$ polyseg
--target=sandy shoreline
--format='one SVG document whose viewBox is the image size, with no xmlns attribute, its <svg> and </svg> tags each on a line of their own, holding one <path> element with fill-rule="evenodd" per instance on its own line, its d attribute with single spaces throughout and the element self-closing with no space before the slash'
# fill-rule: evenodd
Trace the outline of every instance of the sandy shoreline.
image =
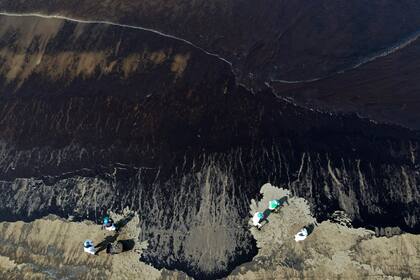
<svg viewBox="0 0 420 280">
<path fill-rule="evenodd" d="M 259 251 L 252 261 L 238 266 L 227 279 L 290 279 L 294 278 L 309 279 L 333 279 L 341 277 L 347 279 L 371 278 L 376 279 L 420 279 L 420 235 L 404 234 L 389 238 L 383 237 L 377 238 L 372 231 L 364 229 L 352 229 L 328 221 L 320 223 L 304 242 L 296 243 L 292 237 L 302 226 L 315 222 L 306 200 L 292 196 L 289 200 L 290 205 L 284 207 L 277 213 L 273 213 L 268 217 L 269 223 L 265 225 L 261 231 L 251 228 L 252 233 L 257 241 Z M 163 269 L 159 270 L 139 261 L 139 255 L 147 246 L 147 241 L 142 242 L 137 239 L 140 233 L 139 219 L 136 215 L 122 230 L 119 239 L 132 239 L 136 242 L 133 250 L 109 257 L 103 250 L 96 257 L 83 253 L 82 242 L 86 239 L 91 239 L 97 244 L 113 233 L 101 230 L 100 226 L 89 221 L 73 222 L 50 215 L 30 223 L 18 222 L 11 223 L 5 222 L 0 223 L 0 278 L 5 279 L 187 279 L 186 273 Z M 287 195 L 289 191 L 266 184 L 260 189 L 263 196 L 260 202 L 252 201 L 251 212 L 264 210 L 270 199 L 277 198 Z M 126 214 L 114 216 L 115 220 L 124 218 Z"/>
</svg>

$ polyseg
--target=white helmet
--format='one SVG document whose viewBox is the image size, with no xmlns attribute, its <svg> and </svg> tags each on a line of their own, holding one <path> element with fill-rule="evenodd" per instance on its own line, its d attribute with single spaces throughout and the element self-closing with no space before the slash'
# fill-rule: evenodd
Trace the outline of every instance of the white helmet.
<svg viewBox="0 0 420 280">
<path fill-rule="evenodd" d="M 85 248 L 87 248 L 93 246 L 93 241 L 89 240 L 85 240 L 84 243 L 83 242 Z"/>
</svg>

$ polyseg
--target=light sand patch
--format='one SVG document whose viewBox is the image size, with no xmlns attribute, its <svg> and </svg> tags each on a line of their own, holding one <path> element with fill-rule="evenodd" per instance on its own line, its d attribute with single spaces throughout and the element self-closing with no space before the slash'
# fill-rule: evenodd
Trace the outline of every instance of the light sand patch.
<svg viewBox="0 0 420 280">
<path fill-rule="evenodd" d="M 260 248 L 257 256 L 250 262 L 237 267 L 227 279 L 420 279 L 420 235 L 404 234 L 390 238 L 382 237 L 377 239 L 373 232 L 362 228 L 354 229 L 326 221 L 319 224 L 306 240 L 296 243 L 293 236 L 301 227 L 315 221 L 311 214 L 308 203 L 303 198 L 289 197 L 290 206 L 285 206 L 277 213 L 270 214 L 268 218 L 269 222 L 259 231 L 254 228 L 250 229 Z M 262 201 L 251 201 L 251 215 L 256 211 L 263 211 L 267 208 L 269 200 L 281 197 L 290 193 L 286 190 L 267 184 L 260 189 L 263 196 Z"/>
<path fill-rule="evenodd" d="M 5 271 L 13 269 L 17 266 L 15 262 L 9 259 L 8 257 L 0 256 L 0 269 L 1 271 Z"/>
<path fill-rule="evenodd" d="M 420 240 L 419 235 L 407 234 L 401 235 L 388 238 L 386 237 L 374 238 L 367 240 L 363 240 L 353 249 L 355 257 L 362 263 L 365 263 L 374 268 L 383 271 L 384 274 L 389 275 L 393 275 L 395 271 L 399 271 L 402 277 L 416 279 L 420 279 Z"/>
<path fill-rule="evenodd" d="M 71 222 L 52 216 L 29 223 L 19 222 L 10 223 L 6 222 L 0 223 L 0 271 L 0 275 L 7 268 L 9 275 L 17 278 L 36 279 L 61 279 L 70 275 L 75 279 L 160 279 L 161 272 L 148 265 L 139 261 L 139 257 L 142 251 L 147 247 L 147 243 L 141 243 L 138 239 L 140 231 L 138 215 L 134 217 L 122 230 L 118 239 L 122 240 L 131 239 L 135 240 L 135 247 L 130 251 L 108 257 L 104 250 L 95 256 L 84 253 L 82 244 L 85 239 L 92 239 L 95 245 L 99 244 L 104 238 L 112 233 L 102 230 L 99 225 L 88 222 L 79 223 Z M 116 219 L 120 218 L 114 215 Z"/>
<path fill-rule="evenodd" d="M 151 52 L 150 55 L 150 59 L 153 63 L 158 65 L 163 63 L 167 58 L 167 56 L 165 52 L 163 51 L 158 51 L 156 52 Z"/>
<path fill-rule="evenodd" d="M 120 60 L 114 59 L 111 50 L 94 52 L 74 52 L 70 51 L 60 52 L 53 55 L 48 55 L 43 52 L 39 52 L 31 54 L 25 53 L 15 53 L 5 48 L 0 50 L 0 58 L 4 61 L 0 66 L 0 73 L 4 74 L 8 83 L 15 81 L 20 87 L 31 74 L 44 74 L 53 81 L 64 81 L 68 84 L 77 78 L 88 79 L 112 73 L 121 73 L 122 78 L 126 79 L 141 71 L 145 71 L 140 66 L 153 68 L 156 65 L 162 64 L 167 58 L 164 51 L 140 54 L 131 54 Z"/>
<path fill-rule="evenodd" d="M 299 231 L 300 228 L 311 223 L 314 223 L 315 221 L 310 212 L 309 206 L 303 198 L 292 197 L 289 200 L 290 205 L 283 207 L 280 212 L 271 214 L 267 219 L 269 221 L 260 232 L 254 227 L 251 228 L 251 232 L 255 237 L 257 241 L 257 245 L 263 252 L 267 250 L 266 254 L 271 254 L 268 251 L 276 250 L 277 246 L 281 246 L 286 242 L 294 241 L 294 234 Z M 275 199 L 280 199 L 285 196 L 290 196 L 290 191 L 281 188 L 277 188 L 269 184 L 266 184 L 262 186 L 260 193 L 264 196 L 260 201 L 251 200 L 251 210 L 250 215 L 252 216 L 257 211 L 262 212 L 268 208 L 269 201 Z M 251 220 L 250 221 L 249 225 L 252 225 Z"/>
<path fill-rule="evenodd" d="M 123 77 L 126 79 L 128 78 L 141 69 L 141 67 L 147 69 L 151 69 L 156 66 L 163 64 L 167 60 L 167 56 L 164 50 L 153 52 L 148 52 L 146 51 L 141 54 L 132 54 L 123 59 L 121 68 L 123 73 Z"/>
<path fill-rule="evenodd" d="M 188 61 L 190 57 L 190 54 L 184 54 L 186 55 L 180 54 L 178 54 L 174 56 L 173 61 L 171 65 L 171 71 L 176 74 L 175 75 L 176 78 L 182 77 L 183 74 L 188 64 Z"/>
</svg>

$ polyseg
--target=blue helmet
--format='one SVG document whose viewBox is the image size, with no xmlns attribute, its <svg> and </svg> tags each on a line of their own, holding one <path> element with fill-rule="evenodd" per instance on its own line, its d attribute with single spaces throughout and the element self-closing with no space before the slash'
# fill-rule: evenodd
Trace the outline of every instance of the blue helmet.
<svg viewBox="0 0 420 280">
<path fill-rule="evenodd" d="M 109 222 L 109 217 L 104 217 L 103 222 L 104 224 L 108 224 Z"/>
<path fill-rule="evenodd" d="M 259 213 L 258 211 L 257 216 L 259 219 L 263 219 L 264 218 L 264 214 L 260 212 Z"/>
</svg>

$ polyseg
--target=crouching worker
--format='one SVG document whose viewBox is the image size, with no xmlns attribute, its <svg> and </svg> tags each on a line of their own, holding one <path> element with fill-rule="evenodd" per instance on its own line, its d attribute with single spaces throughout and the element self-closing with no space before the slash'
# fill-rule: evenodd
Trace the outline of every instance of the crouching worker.
<svg viewBox="0 0 420 280">
<path fill-rule="evenodd" d="M 256 212 L 253 217 L 252 222 L 253 220 L 253 225 L 257 227 L 258 230 L 260 230 L 262 226 L 261 222 L 264 220 L 264 214 L 261 212 Z"/>
<path fill-rule="evenodd" d="M 273 212 L 277 212 L 279 209 L 287 204 L 289 204 L 287 195 L 284 197 L 280 199 L 276 199 L 269 201 L 269 204 L 268 209 Z"/>
<path fill-rule="evenodd" d="M 274 199 L 276 200 L 273 200 L 269 201 L 269 205 L 268 208 L 270 211 L 277 212 L 278 209 L 282 206 L 280 202 L 281 201 Z"/>
<path fill-rule="evenodd" d="M 83 246 L 84 244 L 84 252 L 94 255 L 96 254 L 96 251 L 94 247 L 93 241 L 89 240 L 85 240 Z"/>
<path fill-rule="evenodd" d="M 103 219 L 103 223 L 102 228 L 106 229 L 104 230 L 112 231 L 116 231 L 116 227 L 113 221 L 109 216 L 105 216 Z"/>
<path fill-rule="evenodd" d="M 306 228 L 305 227 L 301 229 L 295 236 L 295 241 L 297 242 L 302 241 L 306 239 L 308 235 L 308 232 Z"/>
</svg>

